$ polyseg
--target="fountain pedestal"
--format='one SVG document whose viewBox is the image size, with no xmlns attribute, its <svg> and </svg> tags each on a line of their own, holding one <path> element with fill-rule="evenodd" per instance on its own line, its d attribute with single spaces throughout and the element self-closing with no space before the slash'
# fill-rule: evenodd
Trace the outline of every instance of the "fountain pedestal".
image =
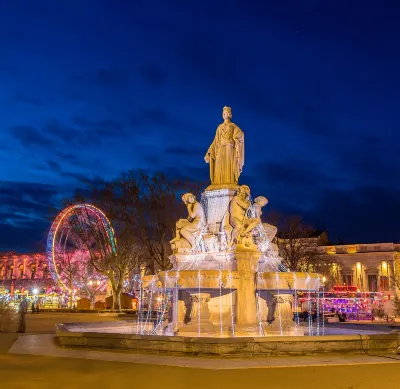
<svg viewBox="0 0 400 389">
<path fill-rule="evenodd" d="M 214 327 L 210 319 L 210 313 L 208 305 L 211 296 L 210 293 L 191 293 L 192 308 L 190 315 L 190 322 L 186 325 L 182 327 L 179 331 L 185 333 L 203 334 L 207 335 L 214 334 Z"/>
<path fill-rule="evenodd" d="M 239 281 L 237 290 L 236 313 L 236 327 L 235 329 L 238 334 L 242 333 L 247 334 L 258 334 L 259 330 L 259 326 L 257 318 L 255 287 L 255 274 L 257 270 L 257 264 L 260 258 L 261 254 L 259 251 L 245 250 L 239 250 L 236 252 L 237 270 L 239 274 Z"/>
<path fill-rule="evenodd" d="M 275 306 L 275 320 L 272 326 L 272 330 L 280 335 L 304 335 L 304 331 L 302 327 L 297 327 L 293 319 L 293 314 L 292 305 L 295 297 L 291 294 L 274 294 L 273 298 Z"/>
</svg>

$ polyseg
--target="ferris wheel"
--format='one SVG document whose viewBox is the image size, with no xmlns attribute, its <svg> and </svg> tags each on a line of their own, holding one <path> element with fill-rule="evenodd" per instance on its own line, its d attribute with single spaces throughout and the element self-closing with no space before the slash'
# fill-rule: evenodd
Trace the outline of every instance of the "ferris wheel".
<svg viewBox="0 0 400 389">
<path fill-rule="evenodd" d="M 66 289 L 70 289 L 75 288 L 80 289 L 85 286 L 94 285 L 99 289 L 104 289 L 107 281 L 105 277 L 98 273 L 95 268 L 91 265 L 90 258 L 90 248 L 96 249 L 96 236 L 103 236 L 110 250 L 116 254 L 116 244 L 113 231 L 111 224 L 104 213 L 98 208 L 90 204 L 76 204 L 68 207 L 58 214 L 53 222 L 48 235 L 46 252 L 49 271 L 55 283 Z M 86 233 L 87 240 L 83 243 L 73 231 L 75 225 L 78 225 L 81 232 Z"/>
</svg>

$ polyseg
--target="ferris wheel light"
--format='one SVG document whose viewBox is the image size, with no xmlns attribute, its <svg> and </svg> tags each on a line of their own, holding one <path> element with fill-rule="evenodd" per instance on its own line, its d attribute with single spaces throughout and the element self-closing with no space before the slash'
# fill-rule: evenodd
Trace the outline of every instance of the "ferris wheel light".
<svg viewBox="0 0 400 389">
<path fill-rule="evenodd" d="M 60 269 L 57 265 L 57 256 L 64 253 L 69 233 L 67 229 L 68 227 L 68 219 L 73 215 L 81 215 L 84 219 L 84 223 L 93 223 L 92 216 L 101 221 L 98 228 L 104 228 L 104 231 L 109 241 L 112 252 L 116 254 L 116 243 L 113 229 L 110 222 L 104 213 L 98 208 L 90 204 L 78 204 L 65 208 L 62 212 L 61 211 L 53 222 L 48 235 L 47 244 L 47 259 L 49 266 L 50 273 L 54 281 L 55 281 L 68 291 L 69 289 L 67 286 L 68 282 Z M 76 260 L 80 263 L 85 260 L 85 255 L 81 252 L 80 259 L 77 251 Z M 65 239 L 64 243 L 64 247 L 60 246 L 61 238 Z M 93 280 L 91 284 L 96 285 L 96 280 Z M 102 284 L 102 281 L 98 281 L 97 285 Z M 82 251 L 81 247 L 78 251 Z M 86 213 L 81 213 L 86 210 Z"/>
</svg>

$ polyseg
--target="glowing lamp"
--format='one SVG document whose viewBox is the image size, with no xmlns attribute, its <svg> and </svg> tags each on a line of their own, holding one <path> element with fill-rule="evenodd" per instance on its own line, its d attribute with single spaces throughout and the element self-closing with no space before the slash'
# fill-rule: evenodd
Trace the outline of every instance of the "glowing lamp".
<svg viewBox="0 0 400 389">
<path fill-rule="evenodd" d="M 33 294 L 36 295 L 38 294 L 38 289 L 36 288 L 32 290 Z"/>
</svg>

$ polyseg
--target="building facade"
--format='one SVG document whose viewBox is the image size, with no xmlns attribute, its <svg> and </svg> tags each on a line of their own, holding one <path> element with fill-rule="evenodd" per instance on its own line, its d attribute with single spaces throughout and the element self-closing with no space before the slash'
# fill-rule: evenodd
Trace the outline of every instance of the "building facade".
<svg viewBox="0 0 400 389">
<path fill-rule="evenodd" d="M 35 288 L 43 289 L 55 286 L 49 271 L 46 255 L 42 253 L 30 254 L 18 254 L 12 252 L 8 253 L 0 253 L 0 286 L 10 291 L 19 290 L 27 290 Z"/>
<path fill-rule="evenodd" d="M 372 244 L 334 245 L 318 247 L 326 255 L 326 259 L 331 262 L 331 275 L 335 281 L 336 285 L 349 285 L 356 286 L 362 292 L 382 292 L 386 298 L 393 298 L 396 294 L 400 297 L 399 285 L 400 277 L 400 244 L 390 243 L 376 243 Z"/>
</svg>

